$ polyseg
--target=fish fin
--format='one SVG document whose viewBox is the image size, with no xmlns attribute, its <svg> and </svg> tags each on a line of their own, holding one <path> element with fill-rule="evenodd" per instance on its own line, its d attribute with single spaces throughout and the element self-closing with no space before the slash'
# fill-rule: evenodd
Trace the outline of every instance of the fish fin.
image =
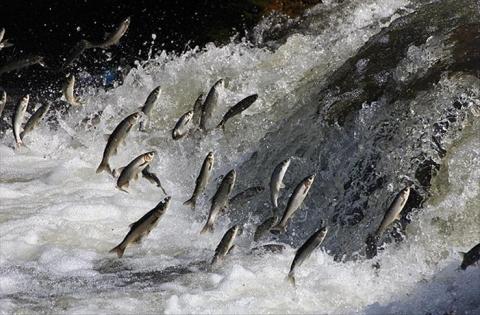
<svg viewBox="0 0 480 315">
<path fill-rule="evenodd" d="M 129 184 L 128 181 L 127 183 L 121 186 L 118 186 L 117 184 L 116 188 L 126 193 L 130 193 L 128 191 L 123 188 L 124 187 L 128 188 Z"/>
<path fill-rule="evenodd" d="M 183 203 L 183 205 L 188 206 L 194 210 L 196 206 L 196 201 L 193 197 Z"/>
<path fill-rule="evenodd" d="M 112 176 L 116 178 L 116 177 L 120 176 L 121 173 L 125 167 L 121 167 L 117 169 L 115 169 L 111 172 Z"/>
<path fill-rule="evenodd" d="M 237 245 L 232 245 L 229 250 L 228 249 L 227 255 L 231 253 L 236 246 Z"/>
<path fill-rule="evenodd" d="M 133 241 L 132 243 L 139 244 L 142 242 L 144 235 L 142 235 L 140 236 Z"/>
<path fill-rule="evenodd" d="M 465 252 L 458 252 L 458 253 L 462 259 L 463 259 L 466 254 Z"/>
<path fill-rule="evenodd" d="M 3 48 L 6 48 L 14 46 L 14 44 L 12 43 L 7 42 L 10 40 L 8 39 L 7 39 L 5 40 L 4 41 L 0 43 L 1 44 L 3 45 Z"/>
<path fill-rule="evenodd" d="M 116 155 L 118 154 L 118 147 L 114 149 L 113 154 Z"/>
<path fill-rule="evenodd" d="M 213 224 L 211 224 L 208 222 L 207 222 L 201 231 L 200 234 L 203 234 L 209 232 L 209 233 L 213 233 L 214 229 Z"/>
<path fill-rule="evenodd" d="M 136 173 L 134 177 L 134 180 L 138 180 L 139 178 L 139 174 L 141 173 Z"/>
<path fill-rule="evenodd" d="M 399 213 L 395 216 L 395 220 L 400 220 L 401 218 L 401 212 Z"/>
<path fill-rule="evenodd" d="M 108 173 L 113 174 L 113 173 L 108 162 L 105 162 L 103 160 L 97 169 L 96 172 L 97 174 L 102 172 L 102 171 L 106 170 Z"/>
<path fill-rule="evenodd" d="M 24 131 L 22 131 L 19 136 L 22 141 L 24 136 Z"/>
<path fill-rule="evenodd" d="M 109 251 L 109 253 L 114 253 L 114 251 L 117 255 L 119 259 L 120 258 L 123 256 L 125 249 L 125 248 L 121 246 L 121 244 L 117 246 Z"/>
<path fill-rule="evenodd" d="M 287 277 L 287 279 L 295 288 L 296 286 L 295 278 L 294 276 L 294 272 L 292 271 L 290 271 Z"/>
<path fill-rule="evenodd" d="M 282 181 L 279 186 L 281 188 L 279 189 L 284 189 L 286 186 Z"/>
</svg>

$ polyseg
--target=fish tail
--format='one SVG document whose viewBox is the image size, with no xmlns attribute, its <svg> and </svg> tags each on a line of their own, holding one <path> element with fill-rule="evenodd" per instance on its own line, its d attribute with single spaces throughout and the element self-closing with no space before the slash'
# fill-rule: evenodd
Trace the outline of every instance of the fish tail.
<svg viewBox="0 0 480 315">
<path fill-rule="evenodd" d="M 97 174 L 103 172 L 103 171 L 107 171 L 108 173 L 113 174 L 113 173 L 110 166 L 108 162 L 102 160 L 102 161 L 98 167 L 96 171 Z"/>
<path fill-rule="evenodd" d="M 209 233 L 213 233 L 214 229 L 213 224 L 209 222 L 207 222 L 201 231 L 200 234 L 203 234 L 209 232 Z"/>
<path fill-rule="evenodd" d="M 216 127 L 216 129 L 222 128 L 220 129 L 224 130 L 224 126 L 225 122 L 222 120 Z"/>
<path fill-rule="evenodd" d="M 119 244 L 119 245 L 110 250 L 109 253 L 116 253 L 119 259 L 120 258 L 123 256 L 125 249 L 126 248 L 121 245 L 123 244 Z"/>
<path fill-rule="evenodd" d="M 196 201 L 194 197 L 191 198 L 183 203 L 183 205 L 188 206 L 193 209 L 195 209 L 196 205 Z"/>
<path fill-rule="evenodd" d="M 24 136 L 24 131 L 22 131 L 19 136 L 22 141 Z"/>
<path fill-rule="evenodd" d="M 287 277 L 287 279 L 295 288 L 296 286 L 295 278 L 294 276 L 294 272 L 292 271 L 290 271 Z"/>
<path fill-rule="evenodd" d="M 7 48 L 15 45 L 12 44 L 14 43 L 7 42 L 10 40 L 8 39 L 7 39 L 2 42 L 3 46 L 3 48 Z"/>
</svg>

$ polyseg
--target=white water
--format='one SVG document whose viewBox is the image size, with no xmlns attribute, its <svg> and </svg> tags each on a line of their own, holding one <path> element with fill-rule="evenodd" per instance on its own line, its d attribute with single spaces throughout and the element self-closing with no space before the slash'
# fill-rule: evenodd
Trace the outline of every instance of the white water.
<svg viewBox="0 0 480 315">
<path fill-rule="evenodd" d="M 323 79 L 337 68 L 383 26 L 378 20 L 390 16 L 408 1 L 386 1 L 369 1 L 340 10 L 332 19 L 344 21 L 324 30 L 318 36 L 294 35 L 275 52 L 250 47 L 247 43 L 231 44 L 222 47 L 208 46 L 204 51 L 193 51 L 180 56 L 162 55 L 130 73 L 124 85 L 107 92 L 92 89 L 84 96 L 86 108 L 61 119 L 58 131 L 43 125 L 26 137 L 27 149 L 12 151 L 13 136 L 8 132 L 0 142 L 0 312 L 5 313 L 171 313 L 359 313 L 374 314 L 397 313 L 441 313 L 452 310 L 473 314 L 480 312 L 480 273 L 477 266 L 458 272 L 460 259 L 456 252 L 468 250 L 480 241 L 480 124 L 478 120 L 469 128 L 444 160 L 443 171 L 434 186 L 434 194 L 424 209 L 413 216 L 404 242 L 389 246 L 372 261 L 335 262 L 325 251 L 317 250 L 297 272 L 297 290 L 284 281 L 295 251 L 290 247 L 283 254 L 250 255 L 251 237 L 247 232 L 239 238 L 237 247 L 221 267 L 211 270 L 204 267 L 229 224 L 227 219 L 220 219 L 213 235 L 199 235 L 208 210 L 208 200 L 216 187 L 211 183 L 206 197 L 201 200 L 195 213 L 181 204 L 192 193 L 194 181 L 204 157 L 210 149 L 216 151 L 215 178 L 238 166 L 256 150 L 260 139 L 291 113 L 303 95 L 298 90 Z M 152 208 L 164 197 L 159 189 L 141 179 L 131 187 L 130 195 L 120 192 L 110 176 L 95 174 L 105 143 L 103 134 L 110 132 L 121 119 L 141 106 L 150 90 L 160 83 L 163 93 L 153 121 L 153 130 L 147 134 L 132 132 L 127 139 L 127 144 L 112 160 L 112 167 L 123 166 L 140 153 L 156 148 L 158 154 L 152 166 L 173 201 L 165 216 L 141 245 L 129 247 L 121 260 L 107 252 L 119 243 L 128 230 L 128 225 Z M 226 134 L 215 132 L 202 139 L 195 137 L 173 142 L 170 132 L 178 117 L 189 109 L 200 92 L 204 92 L 220 77 L 227 79 L 223 89 L 218 117 L 235 102 L 252 93 L 259 93 L 259 100 L 245 113 L 227 124 Z M 76 125 L 85 115 L 104 109 L 102 121 L 94 131 Z M 373 261 L 382 265 L 378 271 L 372 268 Z"/>
</svg>

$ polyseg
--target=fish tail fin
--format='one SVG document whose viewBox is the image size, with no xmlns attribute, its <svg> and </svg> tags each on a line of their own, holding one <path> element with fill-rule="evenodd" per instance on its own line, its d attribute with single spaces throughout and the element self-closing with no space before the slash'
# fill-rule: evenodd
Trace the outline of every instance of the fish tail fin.
<svg viewBox="0 0 480 315">
<path fill-rule="evenodd" d="M 14 44 L 9 42 L 9 39 L 7 39 L 2 42 L 3 46 L 3 48 L 7 48 L 13 46 L 14 46 Z"/>
<path fill-rule="evenodd" d="M 20 149 L 23 145 L 24 147 L 24 144 L 21 138 L 17 140 L 15 146 L 16 149 Z"/>
<path fill-rule="evenodd" d="M 196 205 L 196 201 L 193 197 L 183 203 L 183 205 L 188 206 L 193 209 L 195 209 Z"/>
<path fill-rule="evenodd" d="M 225 129 L 224 124 L 226 123 L 222 120 L 216 127 L 216 129 L 220 129 L 221 128 L 223 132 Z"/>
<path fill-rule="evenodd" d="M 120 258 L 123 256 L 125 249 L 126 248 L 122 246 L 122 244 L 119 245 L 110 250 L 109 253 L 116 253 L 119 259 Z"/>
<path fill-rule="evenodd" d="M 287 277 L 288 282 L 292 284 L 295 288 L 296 286 L 296 285 L 294 273 L 293 271 L 290 271 Z"/>
<path fill-rule="evenodd" d="M 24 131 L 22 131 L 19 136 L 22 141 L 24 136 Z"/>
<path fill-rule="evenodd" d="M 209 222 L 207 222 L 201 231 L 200 234 L 204 234 L 208 232 L 211 233 L 213 233 L 214 229 L 213 224 Z"/>
<path fill-rule="evenodd" d="M 97 174 L 103 172 L 103 171 L 107 171 L 108 173 L 113 174 L 113 173 L 109 164 L 109 163 L 102 160 L 102 161 L 98 167 L 96 171 Z"/>
<path fill-rule="evenodd" d="M 458 253 L 462 259 L 463 259 L 466 253 L 464 252 L 458 252 Z"/>
</svg>

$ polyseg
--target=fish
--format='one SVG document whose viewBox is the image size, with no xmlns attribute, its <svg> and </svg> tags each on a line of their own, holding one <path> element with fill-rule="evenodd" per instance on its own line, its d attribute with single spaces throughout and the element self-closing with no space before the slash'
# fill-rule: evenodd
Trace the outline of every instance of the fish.
<svg viewBox="0 0 480 315">
<path fill-rule="evenodd" d="M 268 231 L 278 222 L 279 218 L 278 216 L 274 215 L 265 220 L 264 222 L 257 226 L 257 227 L 254 234 L 254 241 L 256 241 L 256 242 L 262 237 L 264 233 Z"/>
<path fill-rule="evenodd" d="M 194 125 L 197 126 L 199 126 L 201 117 L 203 101 L 202 102 L 204 94 L 202 93 L 200 93 L 195 102 L 193 106 L 193 116 L 192 120 Z"/>
<path fill-rule="evenodd" d="M 0 117 L 2 116 L 3 110 L 4 110 L 7 98 L 7 94 L 5 90 L 4 92 L 3 90 L 2 95 L 0 99 Z"/>
<path fill-rule="evenodd" d="M 82 55 L 85 50 L 93 47 L 92 42 L 91 44 L 88 40 L 82 39 L 73 46 L 68 53 L 68 54 L 65 58 L 64 62 L 61 64 L 60 69 L 61 70 L 65 69 L 67 67 L 74 61 L 79 57 Z"/>
<path fill-rule="evenodd" d="M 188 206 L 195 210 L 196 205 L 196 201 L 199 196 L 205 189 L 210 179 L 212 173 L 214 162 L 214 152 L 209 152 L 204 160 L 199 174 L 196 180 L 195 185 L 194 191 L 190 199 L 189 199 L 182 204 Z"/>
<path fill-rule="evenodd" d="M 152 90 L 148 96 L 145 102 L 143 107 L 141 107 L 141 111 L 145 114 L 145 117 L 150 121 L 152 112 L 154 107 L 157 103 L 161 94 L 162 90 L 161 91 L 161 86 L 158 86 Z M 145 130 L 145 126 L 144 122 L 140 122 L 140 130 Z"/>
<path fill-rule="evenodd" d="M 117 27 L 115 31 L 111 33 L 106 35 L 106 39 L 102 42 L 98 43 L 91 43 L 92 47 L 105 49 L 111 47 L 109 46 L 118 45 L 119 43 L 121 38 L 124 36 L 128 29 L 131 22 L 131 19 L 132 18 L 128 17 L 122 21 Z"/>
<path fill-rule="evenodd" d="M 217 87 L 224 82 L 223 79 L 219 79 L 211 88 L 203 104 L 202 109 L 200 121 L 200 129 L 204 131 L 207 131 L 207 125 L 211 119 L 214 111 L 217 104 L 218 98 L 218 94 Z"/>
<path fill-rule="evenodd" d="M 297 250 L 294 258 L 291 265 L 287 278 L 291 284 L 292 283 L 295 287 L 295 272 L 296 268 L 302 265 L 303 263 L 311 254 L 323 241 L 328 231 L 328 227 L 321 227 L 320 229 L 310 236 L 304 244 Z"/>
<path fill-rule="evenodd" d="M 20 130 L 22 126 L 27 108 L 29 101 L 29 96 L 28 94 L 21 98 L 17 104 L 13 118 L 13 132 L 15 140 L 17 147 L 23 144 L 23 142 L 20 135 Z"/>
<path fill-rule="evenodd" d="M 108 137 L 107 144 L 104 150 L 102 160 L 99 166 L 96 171 L 97 174 L 105 170 L 112 175 L 112 170 L 109 164 L 109 160 L 112 156 L 116 154 L 120 143 L 124 143 L 127 136 L 129 132 L 139 119 L 141 115 L 138 111 L 124 118 L 114 130 Z"/>
<path fill-rule="evenodd" d="M 77 99 L 74 92 L 75 79 L 74 75 L 70 75 L 63 87 L 63 95 L 67 103 L 68 103 L 73 106 L 81 106 L 82 104 Z"/>
<path fill-rule="evenodd" d="M 409 197 L 410 192 L 410 188 L 411 187 L 407 186 L 399 192 L 391 204 L 384 216 L 379 227 L 378 228 L 375 233 L 375 237 L 380 237 L 388 227 L 393 222 L 400 219 L 400 215 Z"/>
<path fill-rule="evenodd" d="M 168 208 L 172 197 L 168 196 L 151 210 L 135 222 L 129 225 L 130 230 L 120 244 L 115 247 L 108 252 L 112 253 L 116 253 L 120 259 L 124 254 L 125 249 L 132 243 L 140 243 L 143 238 L 147 236 L 151 231 L 158 223 L 162 216 L 164 215 Z"/>
<path fill-rule="evenodd" d="M 263 245 L 252 248 L 251 253 L 252 254 L 263 254 L 267 252 L 276 253 L 281 253 L 284 251 L 285 247 L 285 245 L 281 244 L 266 244 L 264 245 Z"/>
<path fill-rule="evenodd" d="M 282 218 L 278 224 L 271 229 L 272 232 L 278 231 L 285 232 L 288 224 L 288 221 L 298 209 L 301 205 L 308 193 L 314 181 L 315 175 L 310 175 L 300 182 L 295 189 L 291 195 L 289 200 L 285 211 Z"/>
<path fill-rule="evenodd" d="M 283 179 L 291 162 L 291 158 L 288 158 L 277 165 L 274 170 L 271 177 L 270 185 L 271 201 L 274 208 L 277 209 L 278 207 L 278 202 L 279 194 L 281 189 L 285 188 L 285 186 L 283 182 Z"/>
<path fill-rule="evenodd" d="M 142 176 L 146 179 L 152 183 L 156 184 L 162 191 L 166 196 L 167 194 L 160 181 L 158 177 L 155 173 L 149 171 L 150 165 L 149 165 L 143 169 L 142 172 Z"/>
<path fill-rule="evenodd" d="M 463 259 L 460 268 L 465 271 L 467 267 L 474 264 L 480 260 L 480 242 L 466 253 L 462 252 L 459 252 Z"/>
<path fill-rule="evenodd" d="M 230 199 L 229 203 L 233 206 L 241 202 L 245 202 L 249 200 L 258 194 L 264 191 L 266 189 L 262 186 L 252 186 L 237 194 L 233 197 Z"/>
<path fill-rule="evenodd" d="M 172 136 L 173 140 L 178 140 L 182 138 L 187 135 L 191 126 L 192 122 L 193 115 L 193 111 L 190 111 L 181 116 L 181 117 L 177 122 L 173 130 L 172 131 Z"/>
<path fill-rule="evenodd" d="M 226 255 L 232 251 L 235 246 L 234 243 L 236 236 L 240 233 L 240 229 L 239 225 L 235 225 L 232 227 L 225 233 L 217 247 L 216 247 L 214 256 L 212 260 L 211 265 L 214 265 L 222 261 Z"/>
<path fill-rule="evenodd" d="M 228 110 L 216 128 L 220 128 L 224 129 L 225 123 L 230 119 L 237 115 L 238 115 L 247 109 L 257 100 L 258 96 L 257 94 L 253 94 L 243 99 L 236 104 Z"/>
<path fill-rule="evenodd" d="M 229 195 L 233 189 L 235 183 L 236 177 L 236 172 L 232 169 L 223 179 L 217 191 L 212 199 L 212 202 L 207 222 L 203 228 L 200 233 L 213 232 L 214 230 L 214 224 L 217 217 L 220 212 L 225 210 L 228 206 Z"/>
<path fill-rule="evenodd" d="M 35 128 L 45 116 L 48 111 L 50 108 L 50 104 L 48 103 L 43 105 L 30 117 L 30 118 L 25 125 L 22 132 L 20 134 L 20 139 L 23 141 L 24 136 Z"/>
<path fill-rule="evenodd" d="M 2 48 L 7 48 L 13 46 L 13 44 L 9 43 L 8 40 L 9 39 L 3 40 L 5 33 L 5 28 L 1 28 L 3 29 L 0 29 L 0 50 L 4 49 Z"/>
<path fill-rule="evenodd" d="M 44 62 L 44 57 L 40 56 L 33 56 L 31 57 L 23 58 L 16 60 L 10 62 L 1 66 L 0 67 L 0 75 L 14 71 L 16 71 L 38 64 L 42 66 L 42 67 L 46 67 L 46 64 Z"/>
<path fill-rule="evenodd" d="M 138 156 L 125 167 L 118 170 L 119 174 L 120 174 L 117 181 L 117 188 L 125 192 L 129 192 L 125 189 L 128 188 L 131 180 L 137 180 L 140 172 L 151 163 L 155 155 L 154 150 L 149 152 L 145 153 Z"/>
</svg>

